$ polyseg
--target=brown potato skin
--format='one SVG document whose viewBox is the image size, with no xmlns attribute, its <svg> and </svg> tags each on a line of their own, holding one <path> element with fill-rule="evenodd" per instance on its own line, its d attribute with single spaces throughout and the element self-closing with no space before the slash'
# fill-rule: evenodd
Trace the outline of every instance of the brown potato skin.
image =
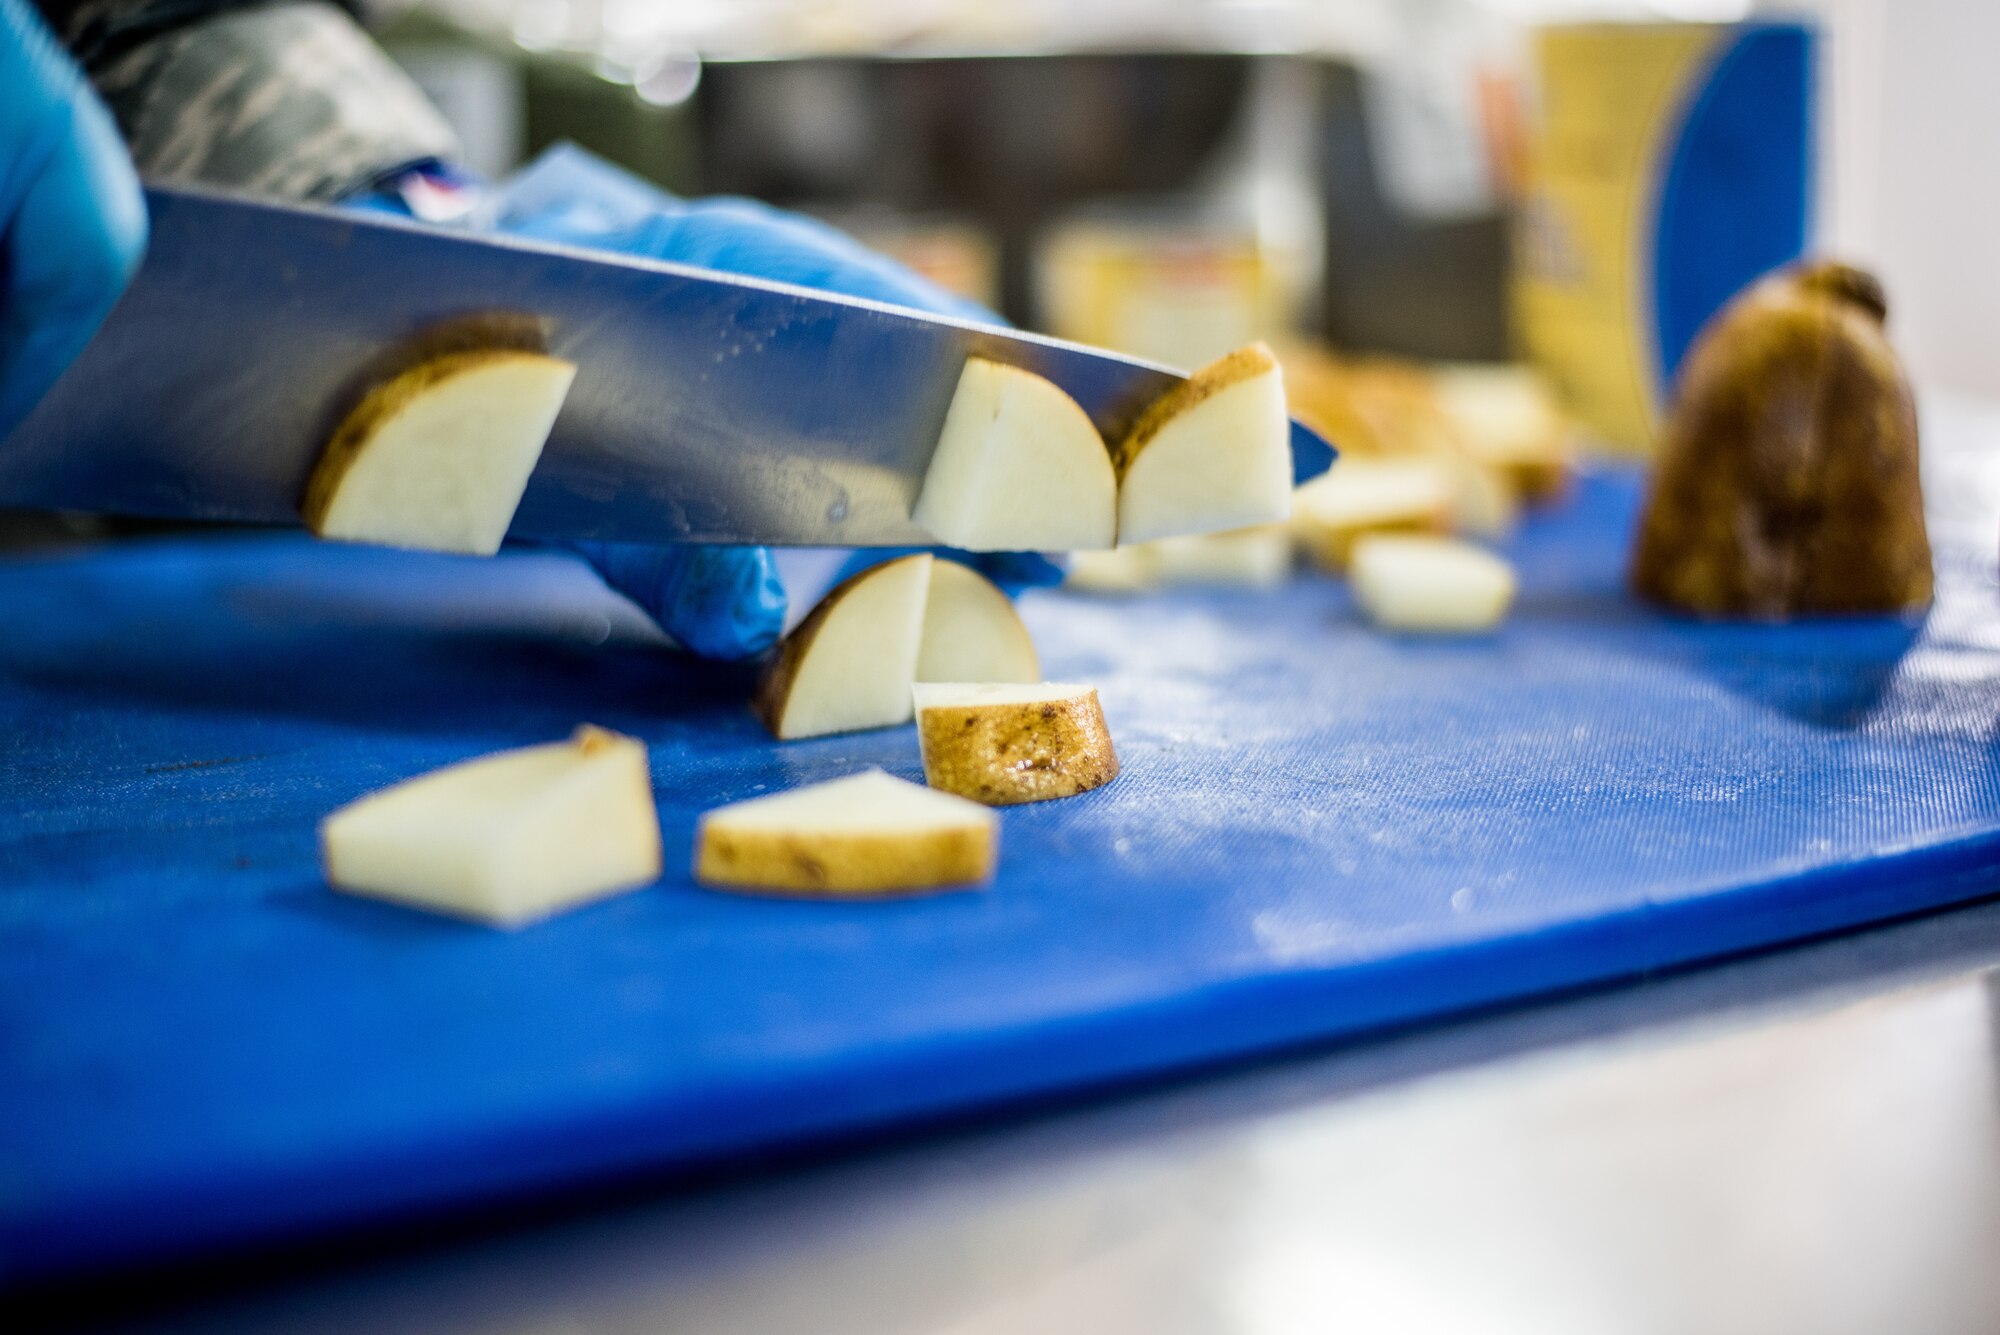
<svg viewBox="0 0 2000 1335">
<path fill-rule="evenodd" d="M 1887 306 L 1873 277 L 1844 265 L 1818 264 L 1765 279 L 1734 300 L 1701 334 L 1683 372 L 1634 550 L 1629 582 L 1636 594 L 1664 606 L 1704 617 L 1780 620 L 1813 615 L 1899 612 L 1924 607 L 1932 596 L 1932 571 L 1918 470 L 1918 428 L 1910 387 L 1881 326 Z"/>
<path fill-rule="evenodd" d="M 707 886 L 806 897 L 826 897 L 903 894 L 943 888 L 976 886 L 992 879 L 996 845 L 990 828 L 937 831 L 919 839 L 871 834 L 760 835 L 751 839 L 704 821 L 698 829 L 694 877 Z"/>
<path fill-rule="evenodd" d="M 933 706 L 918 712 L 919 739 L 928 786 L 991 806 L 1014 805 L 1073 796 L 1108 784 L 1119 774 L 1119 764 L 1095 690 L 1083 698 L 1040 705 Z"/>
<path fill-rule="evenodd" d="M 1112 451 L 1115 470 L 1120 482 L 1154 437 L 1169 422 L 1220 391 L 1279 366 L 1274 352 L 1260 341 L 1233 351 L 1202 367 L 1152 402 Z"/>
<path fill-rule="evenodd" d="M 780 642 L 761 674 L 751 702 L 751 709 L 774 737 L 784 740 L 782 723 L 793 680 L 819 630 L 843 597 L 863 580 L 900 562 L 919 558 L 907 556 L 861 570 L 830 589 L 800 623 Z"/>
</svg>

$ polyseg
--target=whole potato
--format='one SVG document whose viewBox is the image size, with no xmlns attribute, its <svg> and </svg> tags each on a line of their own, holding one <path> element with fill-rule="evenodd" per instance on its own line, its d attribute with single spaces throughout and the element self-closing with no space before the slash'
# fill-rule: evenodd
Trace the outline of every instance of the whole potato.
<svg viewBox="0 0 2000 1335">
<path fill-rule="evenodd" d="M 1705 617 L 1780 620 L 1816 614 L 1896 612 L 1924 606 L 1932 595 L 1932 568 L 1919 479 L 1917 419 L 1907 379 L 1883 331 L 1887 303 L 1875 278 L 1851 266 L 1821 262 L 1767 277 L 1738 296 L 1705 328 L 1685 363 L 1639 532 L 1630 576 L 1635 593 L 1666 606 Z"/>
</svg>

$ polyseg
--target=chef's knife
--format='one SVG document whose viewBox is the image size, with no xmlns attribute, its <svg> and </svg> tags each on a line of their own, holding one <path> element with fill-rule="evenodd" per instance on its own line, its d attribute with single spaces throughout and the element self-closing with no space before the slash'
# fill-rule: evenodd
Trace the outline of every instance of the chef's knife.
<svg viewBox="0 0 2000 1335">
<path fill-rule="evenodd" d="M 1072 344 L 714 271 L 374 217 L 272 205 L 210 193 L 160 188 L 149 191 L 152 242 L 140 273 L 95 340 L 25 423 L 0 444 L 0 503 L 136 515 L 261 523 L 295 523 L 306 480 L 332 428 L 371 378 L 431 348 L 491 339 L 536 345 L 578 364 L 578 376 L 510 530 L 517 537 L 854 546 L 921 545 L 929 539 L 909 518 L 965 356 L 975 353 L 1031 369 L 1063 387 L 1114 441 L 1147 402 L 1181 378 L 1168 368 Z M 1332 459 L 1326 443 L 1294 424 L 1294 463 L 1301 477 L 1322 471 Z"/>
</svg>

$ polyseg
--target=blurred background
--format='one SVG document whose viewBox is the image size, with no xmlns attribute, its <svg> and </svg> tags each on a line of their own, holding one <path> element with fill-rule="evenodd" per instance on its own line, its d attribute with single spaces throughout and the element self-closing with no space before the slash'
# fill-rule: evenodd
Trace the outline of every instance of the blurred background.
<svg viewBox="0 0 2000 1335">
<path fill-rule="evenodd" d="M 1530 361 L 1598 441 L 1639 451 L 1691 328 L 1747 277 L 1804 250 L 1835 253 L 1878 269 L 1892 294 L 1896 336 L 1923 388 L 1992 394 L 2000 381 L 1983 320 L 2000 302 L 1991 238 L 2000 227 L 2000 175 L 1980 54 L 2000 40 L 2000 6 L 1946 0 L 1827 0 L 1778 6 L 1735 0 L 1008 0 L 415 0 L 376 11 L 384 41 L 454 123 L 477 170 L 499 176 L 554 142 L 573 140 L 682 194 L 743 193 L 824 216 L 1027 326 L 1188 366 L 1259 335 L 1311 353 L 1454 362 Z"/>
</svg>

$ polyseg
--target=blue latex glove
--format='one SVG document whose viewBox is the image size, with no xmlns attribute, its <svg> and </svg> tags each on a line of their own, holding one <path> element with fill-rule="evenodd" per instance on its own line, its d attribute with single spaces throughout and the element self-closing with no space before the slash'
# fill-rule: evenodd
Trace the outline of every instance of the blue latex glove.
<svg viewBox="0 0 2000 1335">
<path fill-rule="evenodd" d="M 0 438 L 16 427 L 81 351 L 106 317 L 136 270 L 145 246 L 148 219 L 136 174 L 110 115 L 24 0 L 0 0 Z"/>
</svg>

